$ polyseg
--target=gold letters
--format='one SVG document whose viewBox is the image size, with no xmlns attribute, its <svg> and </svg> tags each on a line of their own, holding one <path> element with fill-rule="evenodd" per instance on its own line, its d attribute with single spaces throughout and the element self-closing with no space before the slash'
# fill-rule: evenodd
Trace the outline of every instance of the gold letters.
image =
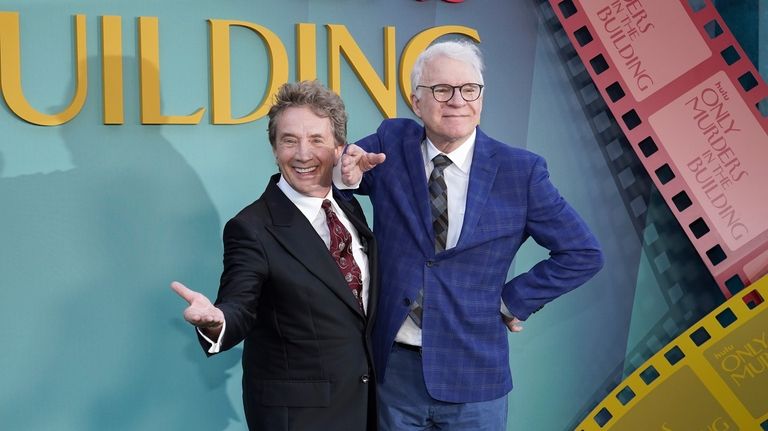
<svg viewBox="0 0 768 431">
<path fill-rule="evenodd" d="M 246 21 L 209 19 L 210 53 L 210 76 L 211 124 L 242 124 L 258 120 L 266 115 L 277 88 L 289 80 L 289 61 L 286 49 L 279 37 L 266 27 Z M 437 38 L 449 34 L 459 34 L 480 42 L 477 30 L 462 26 L 442 26 L 427 29 L 412 37 L 401 53 L 399 75 L 396 70 L 395 27 L 383 27 L 383 71 L 378 74 L 345 26 L 336 24 L 326 24 L 328 43 L 328 87 L 341 94 L 341 57 L 343 56 L 384 117 L 396 117 L 397 80 L 403 98 L 410 105 L 411 83 L 409 73 L 418 54 Z M 76 83 L 74 95 L 68 106 L 59 113 L 45 114 L 34 109 L 25 98 L 22 87 L 19 12 L 0 12 L 0 90 L 6 103 L 12 112 L 20 118 L 33 124 L 51 126 L 64 124 L 78 115 L 85 103 L 88 90 L 87 68 L 86 15 L 75 15 L 75 41 Z M 231 74 L 230 29 L 234 26 L 243 27 L 251 30 L 259 36 L 267 48 L 269 64 L 269 76 L 264 96 L 251 113 L 238 118 L 233 118 L 231 108 Z M 161 105 L 159 22 L 157 17 L 139 17 L 137 21 L 140 93 L 140 120 L 142 124 L 199 124 L 206 108 L 200 107 L 188 115 L 163 115 Z M 102 16 L 100 20 L 101 34 L 101 58 L 103 117 L 104 124 L 124 125 L 124 83 L 122 18 L 118 16 Z M 295 25 L 296 41 L 296 80 L 317 79 L 317 43 L 316 24 L 299 22 Z"/>
<path fill-rule="evenodd" d="M 313 80 L 317 78 L 316 63 L 316 43 L 315 24 L 300 23 L 296 25 L 296 34 L 297 44 L 296 48 L 297 74 L 297 81 L 309 80 Z"/>
<path fill-rule="evenodd" d="M 160 76 L 158 19 L 154 17 L 140 17 L 138 21 L 139 31 L 140 73 L 141 101 L 141 124 L 199 124 L 205 108 L 199 108 L 195 113 L 185 116 L 165 116 L 161 112 Z"/>
<path fill-rule="evenodd" d="M 285 47 L 277 36 L 267 28 L 256 24 L 240 21 L 216 20 L 210 19 L 211 47 L 211 87 L 213 103 L 213 124 L 240 124 L 253 121 L 266 115 L 270 106 L 270 102 L 280 86 L 288 80 L 288 59 Z M 246 116 L 239 118 L 231 118 L 230 45 L 229 28 L 234 25 L 244 27 L 252 30 L 260 36 L 267 46 L 271 65 L 267 93 L 257 108 Z"/>
<path fill-rule="evenodd" d="M 328 24 L 328 58 L 330 89 L 339 93 L 341 89 L 340 64 L 340 57 L 342 52 L 349 61 L 351 66 L 369 94 L 373 99 L 379 109 L 385 116 L 390 118 L 396 116 L 395 58 L 395 27 L 384 27 L 384 78 L 386 84 L 382 83 L 375 71 L 366 58 L 357 44 L 344 26 Z"/>
<path fill-rule="evenodd" d="M 75 50 L 76 66 L 76 85 L 75 94 L 70 104 L 61 112 L 54 114 L 45 114 L 38 111 L 29 104 L 23 93 L 21 78 L 21 64 L 19 14 L 15 12 L 0 12 L 0 89 L 9 108 L 18 116 L 29 123 L 46 126 L 55 126 L 63 124 L 69 121 L 79 113 L 85 102 L 87 94 L 87 56 L 85 15 L 75 15 L 75 34 L 76 46 Z"/>
<path fill-rule="evenodd" d="M 102 72 L 103 86 L 102 91 L 104 124 L 124 124 L 123 86 L 122 35 L 121 17 L 117 16 L 103 16 L 102 21 Z"/>
</svg>

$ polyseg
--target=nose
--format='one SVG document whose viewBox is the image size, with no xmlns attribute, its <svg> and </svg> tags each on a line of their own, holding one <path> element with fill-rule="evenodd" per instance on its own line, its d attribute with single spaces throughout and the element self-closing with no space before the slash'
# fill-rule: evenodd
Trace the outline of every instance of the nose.
<svg viewBox="0 0 768 431">
<path fill-rule="evenodd" d="M 448 105 L 455 106 L 461 106 L 466 104 L 467 103 L 464 99 L 461 94 L 460 88 L 454 88 L 453 94 L 451 98 L 446 102 Z"/>
<path fill-rule="evenodd" d="M 296 149 L 295 158 L 301 161 L 306 161 L 312 159 L 311 147 L 306 140 L 301 140 L 298 144 Z"/>
</svg>

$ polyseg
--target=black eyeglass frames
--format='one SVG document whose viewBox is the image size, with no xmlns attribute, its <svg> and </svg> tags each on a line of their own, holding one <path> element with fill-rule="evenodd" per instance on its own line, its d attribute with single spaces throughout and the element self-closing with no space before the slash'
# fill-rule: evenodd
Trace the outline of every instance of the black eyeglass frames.
<svg viewBox="0 0 768 431">
<path fill-rule="evenodd" d="M 458 86 L 454 86 L 447 84 L 438 84 L 431 86 L 417 85 L 417 88 L 425 88 L 430 89 L 435 100 L 439 102 L 446 102 L 452 99 L 457 88 L 465 101 L 470 102 L 477 100 L 480 96 L 485 85 L 474 83 L 466 83 Z"/>
</svg>

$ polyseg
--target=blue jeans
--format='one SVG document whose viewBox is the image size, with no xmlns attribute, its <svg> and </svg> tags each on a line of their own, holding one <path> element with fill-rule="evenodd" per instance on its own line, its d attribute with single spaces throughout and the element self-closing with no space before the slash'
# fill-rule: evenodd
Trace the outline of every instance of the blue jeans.
<svg viewBox="0 0 768 431">
<path fill-rule="evenodd" d="M 433 399 L 428 393 L 423 379 L 421 353 L 405 349 L 395 344 L 391 351 L 383 382 L 377 385 L 380 431 L 441 430 L 458 431 L 505 431 L 508 407 L 507 396 L 490 401 L 467 403 L 449 403 Z"/>
</svg>

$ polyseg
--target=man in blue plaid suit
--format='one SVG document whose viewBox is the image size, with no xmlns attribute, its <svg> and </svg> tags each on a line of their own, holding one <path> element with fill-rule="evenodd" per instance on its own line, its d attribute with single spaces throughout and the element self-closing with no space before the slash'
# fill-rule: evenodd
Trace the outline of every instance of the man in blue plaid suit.
<svg viewBox="0 0 768 431">
<path fill-rule="evenodd" d="M 384 120 L 377 132 L 348 147 L 340 171 L 344 184 L 370 196 L 374 211 L 374 232 L 379 244 L 381 276 L 379 310 L 373 333 L 374 362 L 379 383 L 379 423 L 381 430 L 506 430 L 507 394 L 512 388 L 508 354 L 507 329 L 514 332 L 522 329 L 520 322 L 552 300 L 588 281 L 604 264 L 598 243 L 583 221 L 551 184 L 544 159 L 530 152 L 515 148 L 488 137 L 478 127 L 483 103 L 483 65 L 478 47 L 471 43 L 450 41 L 433 44 L 418 57 L 411 74 L 413 110 L 425 126 L 408 119 Z M 507 282 L 507 275 L 516 252 L 528 236 L 550 251 L 549 257 Z"/>
</svg>

